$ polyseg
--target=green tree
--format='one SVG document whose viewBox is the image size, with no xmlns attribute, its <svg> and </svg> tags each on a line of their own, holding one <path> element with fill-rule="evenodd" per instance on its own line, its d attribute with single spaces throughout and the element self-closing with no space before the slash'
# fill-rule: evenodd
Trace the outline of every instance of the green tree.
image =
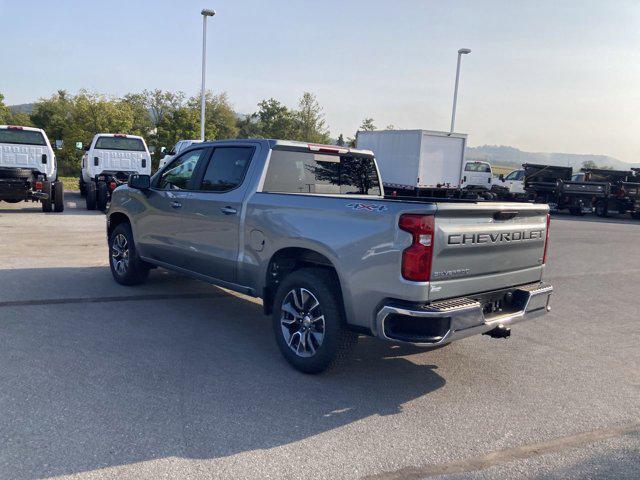
<svg viewBox="0 0 640 480">
<path fill-rule="evenodd" d="M 296 131 L 293 139 L 303 141 L 315 143 L 329 143 L 330 139 L 323 112 L 314 95 L 305 91 L 299 101 L 298 109 L 295 113 L 296 127 Z"/>
<path fill-rule="evenodd" d="M 346 143 L 344 137 L 342 133 L 340 133 L 336 142 L 336 145 L 341 146 L 345 146 Z"/>
<path fill-rule="evenodd" d="M 359 128 L 359 131 L 375 131 L 377 128 L 374 123 L 374 122 L 373 118 L 365 118 Z"/>
<path fill-rule="evenodd" d="M 11 111 L 4 103 L 4 96 L 1 92 L 0 95 L 0 124 L 9 124 L 12 116 Z"/>
<path fill-rule="evenodd" d="M 598 168 L 597 164 L 593 161 L 591 160 L 587 160 L 582 163 L 582 168 L 589 169 L 594 169 Z"/>
<path fill-rule="evenodd" d="M 226 92 L 215 95 L 211 91 L 207 91 L 205 95 L 205 139 L 210 140 L 231 139 L 237 137 L 239 129 L 237 123 L 237 117 L 230 103 Z M 200 132 L 200 112 L 201 100 L 198 95 L 197 97 L 192 97 L 189 101 L 189 105 L 197 114 L 197 131 Z"/>
<path fill-rule="evenodd" d="M 264 138 L 285 139 L 291 139 L 296 136 L 295 113 L 277 100 L 270 98 L 270 99 L 261 101 L 258 105 L 259 109 L 257 114 L 259 125 L 259 136 Z"/>
</svg>

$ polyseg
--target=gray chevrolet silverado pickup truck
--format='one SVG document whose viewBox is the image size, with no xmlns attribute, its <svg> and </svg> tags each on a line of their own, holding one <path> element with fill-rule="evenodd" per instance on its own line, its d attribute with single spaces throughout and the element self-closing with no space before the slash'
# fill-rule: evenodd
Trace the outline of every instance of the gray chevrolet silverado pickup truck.
<svg viewBox="0 0 640 480">
<path fill-rule="evenodd" d="M 200 143 L 179 154 L 152 177 L 137 174 L 115 191 L 106 217 L 111 271 L 117 283 L 131 286 L 145 281 L 150 268 L 163 267 L 220 286 L 263 299 L 265 314 L 271 314 L 276 341 L 284 357 L 296 368 L 307 373 L 319 373 L 344 358 L 362 333 L 384 339 L 436 348 L 467 336 L 485 333 L 495 337 L 508 337 L 510 324 L 548 312 L 552 287 L 542 282 L 548 241 L 549 221 L 547 204 L 385 198 L 373 152 L 338 147 L 277 140 L 235 140 Z"/>
</svg>

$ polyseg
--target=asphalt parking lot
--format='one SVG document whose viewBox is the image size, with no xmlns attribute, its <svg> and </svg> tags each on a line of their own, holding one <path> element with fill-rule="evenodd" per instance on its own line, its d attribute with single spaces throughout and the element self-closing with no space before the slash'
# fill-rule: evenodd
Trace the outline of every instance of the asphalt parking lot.
<svg viewBox="0 0 640 480">
<path fill-rule="evenodd" d="M 68 194 L 65 214 L 41 214 L 39 204 L 0 204 L 0 478 L 237 478 L 406 479 L 431 478 L 462 479 L 567 478 L 638 479 L 640 470 L 640 221 L 555 216 L 552 222 L 550 258 L 546 279 L 554 284 L 553 311 L 544 318 L 516 326 L 508 341 L 475 336 L 434 352 L 362 338 L 352 361 L 335 373 L 308 377 L 291 369 L 279 353 L 259 302 L 160 270 L 152 271 L 148 284 L 130 289 L 113 283 L 108 269 L 104 214 L 84 211 L 80 196 Z"/>
</svg>

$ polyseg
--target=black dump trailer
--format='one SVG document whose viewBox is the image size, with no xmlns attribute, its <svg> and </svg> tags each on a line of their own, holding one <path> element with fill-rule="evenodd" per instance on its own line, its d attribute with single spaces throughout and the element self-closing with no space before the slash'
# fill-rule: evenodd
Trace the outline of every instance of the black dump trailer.
<svg viewBox="0 0 640 480">
<path fill-rule="evenodd" d="M 617 170 L 585 168 L 581 170 L 584 174 L 587 182 L 607 183 L 608 187 L 608 191 L 605 196 L 594 199 L 594 208 L 597 215 L 603 217 L 613 214 L 629 214 L 634 218 L 640 218 L 640 176 L 637 169 L 627 170 Z"/>
<path fill-rule="evenodd" d="M 553 210 L 567 210 L 574 215 L 581 215 L 590 211 L 598 201 L 608 197 L 610 185 L 606 182 L 592 181 L 572 181 L 573 171 L 571 167 L 565 167 L 537 164 L 524 164 L 525 176 L 524 187 L 530 199 L 536 203 L 548 203 Z"/>
</svg>

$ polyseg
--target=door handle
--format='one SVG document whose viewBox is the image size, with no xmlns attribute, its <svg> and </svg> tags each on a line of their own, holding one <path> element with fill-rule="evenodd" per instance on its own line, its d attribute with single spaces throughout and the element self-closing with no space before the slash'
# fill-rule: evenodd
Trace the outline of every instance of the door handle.
<svg viewBox="0 0 640 480">
<path fill-rule="evenodd" d="M 225 207 L 221 207 L 220 210 L 223 214 L 228 215 L 232 215 L 237 214 L 237 210 L 234 208 L 227 206 Z"/>
<path fill-rule="evenodd" d="M 182 207 L 182 204 L 180 202 L 176 201 L 172 201 L 170 204 L 171 207 L 175 209 L 178 209 Z"/>
</svg>

